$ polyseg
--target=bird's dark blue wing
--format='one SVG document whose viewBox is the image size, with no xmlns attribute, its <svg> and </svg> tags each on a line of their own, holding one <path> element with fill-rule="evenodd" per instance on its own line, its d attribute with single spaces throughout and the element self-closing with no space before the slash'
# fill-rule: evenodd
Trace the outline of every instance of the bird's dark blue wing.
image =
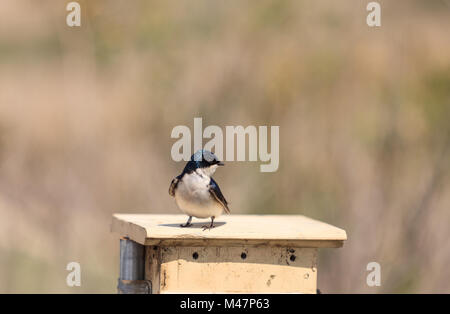
<svg viewBox="0 0 450 314">
<path fill-rule="evenodd" d="M 222 205 L 224 209 L 227 214 L 230 214 L 230 211 L 228 207 L 228 203 L 224 197 L 217 183 L 211 178 L 210 183 L 209 191 L 214 198 Z"/>
<path fill-rule="evenodd" d="M 170 185 L 169 190 L 169 195 L 173 196 L 174 198 L 175 194 L 175 191 L 177 187 L 177 185 L 182 176 L 182 174 L 178 176 L 173 179 Z"/>
</svg>

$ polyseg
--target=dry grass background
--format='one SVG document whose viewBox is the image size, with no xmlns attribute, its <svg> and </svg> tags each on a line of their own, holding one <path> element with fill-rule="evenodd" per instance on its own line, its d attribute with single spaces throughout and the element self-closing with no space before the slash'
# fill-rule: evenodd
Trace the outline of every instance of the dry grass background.
<svg viewBox="0 0 450 314">
<path fill-rule="evenodd" d="M 192 127 L 194 117 L 203 117 L 203 125 L 280 125 L 280 167 L 277 173 L 259 173 L 259 163 L 232 162 L 215 174 L 235 213 L 304 214 L 346 228 L 349 238 L 343 250 L 323 250 L 320 257 L 319 288 L 325 292 L 450 292 L 449 276 L 450 166 L 450 1 L 382 1 L 382 28 L 373 29 L 366 26 L 366 1 L 220 1 L 82 1 L 82 28 L 73 30 L 65 25 L 65 1 L 5 1 L 0 6 L 0 292 L 114 292 L 118 273 L 118 241 L 108 230 L 112 212 L 177 213 L 177 209 L 167 190 L 170 181 L 184 166 L 170 160 L 171 128 L 181 124 Z M 82 288 L 70 288 L 65 285 L 66 263 L 77 260 L 82 266 Z M 366 287 L 366 266 L 372 260 L 382 265 L 382 287 Z"/>
</svg>

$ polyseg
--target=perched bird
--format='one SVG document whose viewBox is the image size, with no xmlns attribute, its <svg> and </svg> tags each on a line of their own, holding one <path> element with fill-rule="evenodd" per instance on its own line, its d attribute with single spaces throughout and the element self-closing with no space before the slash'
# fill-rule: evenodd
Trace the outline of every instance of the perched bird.
<svg viewBox="0 0 450 314">
<path fill-rule="evenodd" d="M 181 211 L 189 216 L 188 220 L 185 224 L 179 225 L 182 227 L 188 227 L 192 226 L 191 222 L 193 217 L 200 218 L 211 218 L 211 224 L 208 226 L 203 226 L 203 230 L 214 228 L 214 219 L 220 215 L 224 211 L 229 214 L 228 204 L 217 183 L 211 178 L 218 166 L 224 165 L 214 154 L 209 151 L 203 150 L 198 150 L 187 163 L 182 173 L 173 179 L 170 185 L 169 194 L 174 197 L 177 204 Z"/>
</svg>

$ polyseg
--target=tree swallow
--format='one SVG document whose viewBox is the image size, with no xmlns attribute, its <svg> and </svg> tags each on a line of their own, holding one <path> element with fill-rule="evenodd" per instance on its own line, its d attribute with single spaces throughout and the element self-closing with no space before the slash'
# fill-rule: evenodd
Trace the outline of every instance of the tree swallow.
<svg viewBox="0 0 450 314">
<path fill-rule="evenodd" d="M 228 215 L 230 212 L 227 202 L 222 193 L 217 183 L 211 177 L 217 168 L 224 165 L 214 154 L 209 151 L 203 150 L 198 150 L 187 163 L 182 173 L 173 179 L 170 185 L 169 194 L 174 197 L 177 205 L 181 211 L 189 216 L 188 220 L 185 224 L 179 225 L 182 227 L 189 227 L 193 225 L 191 223 L 192 217 L 201 218 L 211 218 L 211 224 L 208 226 L 203 226 L 203 230 L 214 228 L 214 219 L 220 215 L 225 211 Z"/>
</svg>

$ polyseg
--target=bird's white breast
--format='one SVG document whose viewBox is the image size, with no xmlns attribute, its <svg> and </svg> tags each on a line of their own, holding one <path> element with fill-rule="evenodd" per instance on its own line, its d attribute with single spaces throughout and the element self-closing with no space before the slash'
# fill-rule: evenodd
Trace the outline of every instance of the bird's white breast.
<svg viewBox="0 0 450 314">
<path fill-rule="evenodd" d="M 210 194 L 209 189 L 210 177 L 200 171 L 189 174 L 185 174 L 178 184 L 175 193 L 175 199 L 178 206 L 185 214 L 199 218 L 208 218 L 212 216 L 216 217 L 220 215 L 223 210 L 222 205 L 215 200 Z"/>
</svg>

